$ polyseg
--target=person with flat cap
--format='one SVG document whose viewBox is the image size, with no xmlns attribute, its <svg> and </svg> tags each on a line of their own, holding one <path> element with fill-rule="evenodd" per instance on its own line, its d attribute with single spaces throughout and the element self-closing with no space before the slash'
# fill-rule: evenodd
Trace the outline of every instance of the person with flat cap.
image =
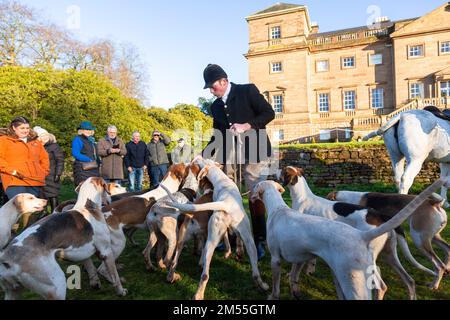
<svg viewBox="0 0 450 320">
<path fill-rule="evenodd" d="M 256 184 L 267 179 L 269 162 L 272 155 L 272 147 L 266 132 L 266 126 L 276 117 L 273 109 L 254 84 L 239 85 L 229 82 L 227 73 L 219 66 L 211 63 L 204 71 L 205 89 L 209 89 L 212 94 L 217 98 L 211 106 L 211 110 L 214 121 L 213 126 L 215 133 L 208 145 L 202 152 L 203 158 L 213 158 L 218 162 L 224 165 L 225 174 L 235 181 L 239 170 L 239 180 L 243 177 L 247 190 L 251 192 Z M 261 200 L 254 203 L 249 202 L 254 238 L 258 253 L 258 258 L 262 259 L 265 255 L 266 227 L 266 210 Z M 222 138 L 222 142 L 216 137 L 219 132 Z"/>
</svg>

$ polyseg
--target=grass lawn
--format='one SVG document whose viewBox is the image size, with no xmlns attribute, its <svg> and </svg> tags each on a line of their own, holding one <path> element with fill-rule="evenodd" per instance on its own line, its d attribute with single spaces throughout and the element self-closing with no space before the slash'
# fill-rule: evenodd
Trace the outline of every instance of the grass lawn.
<svg viewBox="0 0 450 320">
<path fill-rule="evenodd" d="M 173 285 L 165 283 L 166 272 L 160 271 L 150 273 L 146 270 L 143 258 L 141 254 L 146 244 L 146 234 L 139 231 L 135 236 L 139 243 L 138 248 L 128 245 L 118 262 L 124 264 L 124 269 L 118 273 L 127 280 L 124 285 L 130 293 L 123 299 L 136 300 L 182 300 L 191 299 L 196 291 L 201 272 L 198 266 L 198 257 L 193 257 L 191 245 L 183 251 L 178 270 L 182 277 L 181 281 Z M 251 269 L 247 257 L 241 264 L 233 259 L 224 260 L 222 252 L 216 252 L 210 270 L 210 280 L 206 290 L 205 299 L 210 300 L 265 300 L 268 295 L 257 290 L 251 277 Z M 330 271 L 323 262 L 319 262 L 316 273 L 312 276 L 301 275 L 301 283 L 302 299 L 307 300 L 337 299 Z M 405 268 L 416 281 L 418 298 L 423 300 L 450 299 L 450 277 L 444 277 L 439 291 L 435 292 L 428 289 L 425 284 L 432 281 L 432 277 L 414 268 L 399 254 Z M 88 283 L 87 275 L 83 273 L 82 290 L 68 290 L 68 299 L 75 300 L 102 300 L 117 299 L 112 286 L 103 281 L 101 290 L 90 290 Z M 389 288 L 385 299 L 393 300 L 408 299 L 407 289 L 397 275 L 390 269 L 380 262 L 383 278 Z M 375 184 L 363 186 L 343 186 L 338 189 L 345 190 L 395 192 L 394 185 Z M 281 300 L 291 300 L 287 276 L 291 265 L 284 263 L 281 289 Z M 263 279 L 271 285 L 270 258 L 268 254 L 260 264 Z M 431 264 L 410 243 L 410 247 L 416 259 L 427 267 L 431 268 Z M 69 199 L 74 197 L 72 185 L 65 185 L 61 196 L 63 200 Z M 318 195 L 325 196 L 333 190 L 329 188 L 312 188 Z M 448 226 L 442 235 L 446 240 L 450 242 L 450 230 Z M 25 293 L 23 299 L 40 299 L 35 294 Z M 415 185 L 411 192 L 416 193 L 422 190 L 423 186 Z M 287 191 L 285 195 L 286 200 L 290 205 L 290 198 Z M 62 263 L 63 270 L 67 270 L 68 263 Z M 438 254 L 443 260 L 443 252 L 437 249 Z M 248 209 L 248 204 L 245 198 L 245 205 Z"/>
</svg>

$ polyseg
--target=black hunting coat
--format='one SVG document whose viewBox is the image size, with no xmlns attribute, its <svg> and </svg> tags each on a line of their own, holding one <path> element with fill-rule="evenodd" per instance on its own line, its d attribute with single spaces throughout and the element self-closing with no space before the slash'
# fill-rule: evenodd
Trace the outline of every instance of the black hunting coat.
<svg viewBox="0 0 450 320">
<path fill-rule="evenodd" d="M 245 147 L 245 163 L 258 163 L 269 159 L 272 155 L 272 147 L 266 132 L 266 127 L 275 117 L 275 113 L 272 107 L 260 93 L 258 89 L 254 84 L 238 85 L 231 83 L 232 87 L 226 105 L 221 98 L 217 99 L 211 107 L 212 114 L 214 119 L 213 128 L 219 130 L 224 138 L 223 144 L 215 143 L 216 137 L 213 136 L 207 147 L 203 151 L 203 157 L 208 158 L 217 153 L 215 160 L 223 164 L 227 163 L 226 159 L 229 158 L 230 146 L 232 143 L 230 135 L 225 134 L 232 124 L 242 124 L 249 123 L 256 134 L 257 142 L 255 146 L 254 140 L 248 138 L 242 139 Z M 226 154 L 227 146 L 228 142 L 228 154 Z"/>
</svg>

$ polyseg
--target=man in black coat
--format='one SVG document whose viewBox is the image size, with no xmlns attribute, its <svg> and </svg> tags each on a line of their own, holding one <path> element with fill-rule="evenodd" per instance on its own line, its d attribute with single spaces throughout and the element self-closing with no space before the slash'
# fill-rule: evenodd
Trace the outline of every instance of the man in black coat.
<svg viewBox="0 0 450 320">
<path fill-rule="evenodd" d="M 132 140 L 126 144 L 127 153 L 124 159 L 124 164 L 128 171 L 129 175 L 129 191 L 132 192 L 138 191 L 142 191 L 142 187 L 145 167 L 149 164 L 149 154 L 146 143 L 141 140 L 141 136 L 139 131 L 135 131 L 132 136 Z"/>
<path fill-rule="evenodd" d="M 229 82 L 227 73 L 219 65 L 208 65 L 204 72 L 205 85 L 204 89 L 210 89 L 211 93 L 217 98 L 211 107 L 211 111 L 214 119 L 213 126 L 216 132 L 203 152 L 203 157 L 212 158 L 225 165 L 225 173 L 234 180 L 241 180 L 241 176 L 237 177 L 237 172 L 242 173 L 247 190 L 251 191 L 256 184 L 267 179 L 269 161 L 272 155 L 272 148 L 266 132 L 266 127 L 275 117 L 275 113 L 272 107 L 260 93 L 255 84 L 239 85 Z M 255 203 L 249 203 L 254 237 L 260 260 L 264 255 L 264 244 L 266 237 L 265 206 L 260 200 Z"/>
</svg>

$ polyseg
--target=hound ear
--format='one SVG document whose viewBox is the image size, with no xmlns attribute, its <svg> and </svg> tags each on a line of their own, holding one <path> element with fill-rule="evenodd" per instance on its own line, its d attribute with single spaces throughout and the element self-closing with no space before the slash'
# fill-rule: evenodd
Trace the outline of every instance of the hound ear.
<svg viewBox="0 0 450 320">
<path fill-rule="evenodd" d="M 16 196 L 13 201 L 14 205 L 18 210 L 19 211 L 21 212 L 23 207 L 24 202 L 23 195 L 20 195 L 20 194 Z"/>
<path fill-rule="evenodd" d="M 280 194 L 284 194 L 286 190 L 279 184 L 277 182 L 277 188 L 280 193 Z"/>
<path fill-rule="evenodd" d="M 297 175 L 300 177 L 303 177 L 304 175 L 304 170 L 301 168 L 296 167 L 295 170 L 297 171 Z"/>
<path fill-rule="evenodd" d="M 209 170 L 208 167 L 205 167 L 205 168 L 201 170 L 197 178 L 198 181 L 200 181 L 207 176 Z"/>
<path fill-rule="evenodd" d="M 84 182 L 80 183 L 75 189 L 75 191 L 78 195 L 79 193 L 81 188 Z"/>
<path fill-rule="evenodd" d="M 337 192 L 335 191 L 333 192 L 332 192 L 327 195 L 327 199 L 331 201 L 336 201 L 336 196 Z"/>
<path fill-rule="evenodd" d="M 106 183 L 105 189 L 108 194 L 111 195 L 113 190 L 115 186 L 116 185 L 112 183 L 108 183 L 107 185 Z"/>
</svg>

